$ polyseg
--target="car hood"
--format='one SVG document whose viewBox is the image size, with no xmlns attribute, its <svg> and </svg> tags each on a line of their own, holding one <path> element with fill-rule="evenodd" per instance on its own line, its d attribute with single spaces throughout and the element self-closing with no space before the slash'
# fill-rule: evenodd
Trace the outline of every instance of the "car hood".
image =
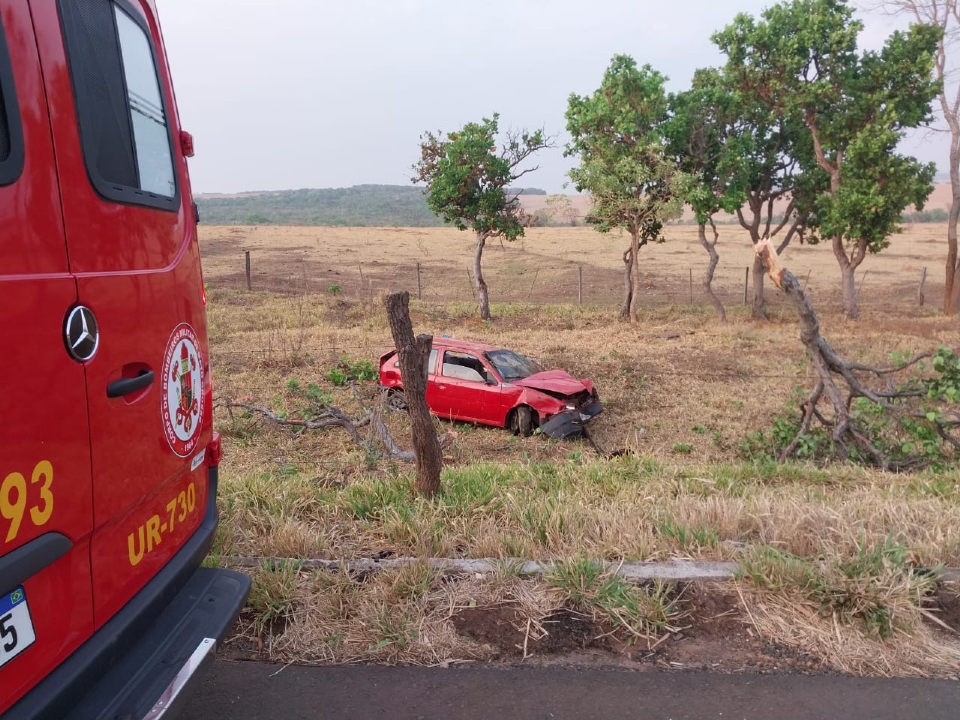
<svg viewBox="0 0 960 720">
<path fill-rule="evenodd" d="M 511 381 L 514 385 L 571 396 L 581 392 L 588 391 L 588 387 L 564 370 L 549 370 L 532 375 L 524 379 Z"/>
</svg>

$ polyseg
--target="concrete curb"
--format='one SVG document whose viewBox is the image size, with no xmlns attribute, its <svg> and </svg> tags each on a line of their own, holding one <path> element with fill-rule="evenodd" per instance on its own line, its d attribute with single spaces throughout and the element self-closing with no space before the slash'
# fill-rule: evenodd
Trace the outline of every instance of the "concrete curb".
<svg viewBox="0 0 960 720">
<path fill-rule="evenodd" d="M 553 571 L 553 563 L 526 560 L 517 558 L 497 559 L 459 559 L 437 558 L 420 559 L 409 557 L 386 559 L 373 559 L 369 558 L 349 560 L 307 559 L 248 556 L 224 556 L 219 559 L 226 565 L 241 568 L 294 566 L 305 569 L 343 570 L 349 572 L 369 572 L 406 567 L 417 564 L 426 563 L 441 574 L 493 574 L 507 569 L 517 574 L 542 575 Z M 710 581 L 727 581 L 735 578 L 738 568 L 736 562 L 671 560 L 662 562 L 641 562 L 603 563 L 606 569 L 627 580 L 642 581 L 659 580 L 677 582 Z M 940 582 L 960 582 L 960 568 L 944 568 L 940 574 Z"/>
<path fill-rule="evenodd" d="M 293 565 L 305 569 L 344 570 L 350 572 L 367 572 L 405 567 L 425 562 L 441 574 L 492 574 L 507 569 L 518 574 L 541 575 L 552 571 L 554 563 L 533 561 L 514 558 L 502 559 L 457 559 L 435 558 L 424 559 L 412 558 L 336 560 L 233 556 L 220 558 L 222 562 L 233 567 L 249 567 Z M 731 580 L 737 571 L 737 564 L 732 562 L 701 562 L 672 560 L 665 562 L 642 562 L 604 563 L 605 568 L 626 579 L 637 581 L 661 580 L 678 581 Z"/>
</svg>

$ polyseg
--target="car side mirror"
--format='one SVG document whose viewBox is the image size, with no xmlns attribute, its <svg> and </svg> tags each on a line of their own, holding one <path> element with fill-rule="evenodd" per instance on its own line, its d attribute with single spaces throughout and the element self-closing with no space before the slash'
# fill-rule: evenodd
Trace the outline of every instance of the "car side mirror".
<svg viewBox="0 0 960 720">
<path fill-rule="evenodd" d="M 498 385 L 498 382 L 495 377 L 491 373 L 487 372 L 485 375 L 485 384 L 493 386 Z"/>
</svg>

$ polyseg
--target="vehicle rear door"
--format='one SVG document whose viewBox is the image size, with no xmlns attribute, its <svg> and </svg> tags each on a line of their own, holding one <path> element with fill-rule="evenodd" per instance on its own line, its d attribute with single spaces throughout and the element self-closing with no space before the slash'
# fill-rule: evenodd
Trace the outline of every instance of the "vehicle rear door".
<svg viewBox="0 0 960 720">
<path fill-rule="evenodd" d="M 0 682 L 0 715 L 91 635 L 93 628 L 89 551 L 92 516 L 88 417 L 84 379 L 84 358 L 96 348 L 90 336 L 81 339 L 83 315 L 77 308 L 76 283 L 70 273 L 64 235 L 43 82 L 30 15 L 22 0 L 0 0 L 0 329 L 0 414 Z M 65 342 L 65 329 L 73 338 Z"/>
<path fill-rule="evenodd" d="M 90 419 L 94 529 L 91 552 L 95 625 L 101 627 L 170 559 L 199 525 L 207 502 L 207 474 L 203 453 L 212 436 L 207 331 L 194 210 L 169 75 L 153 4 L 144 0 L 30 0 L 43 70 L 49 87 L 48 97 L 59 178 L 62 185 L 65 235 L 80 302 L 91 309 L 100 327 L 100 346 L 96 356 L 85 365 Z"/>
</svg>

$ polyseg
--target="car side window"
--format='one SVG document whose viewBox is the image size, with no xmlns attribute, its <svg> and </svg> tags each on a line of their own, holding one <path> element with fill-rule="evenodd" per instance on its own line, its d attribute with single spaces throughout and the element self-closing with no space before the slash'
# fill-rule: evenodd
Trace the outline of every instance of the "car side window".
<svg viewBox="0 0 960 720">
<path fill-rule="evenodd" d="M 123 0 L 59 0 L 59 8 L 85 164 L 90 181 L 101 196 L 112 201 L 174 211 L 180 207 L 179 189 L 174 168 L 173 141 L 164 97 L 161 91 L 155 51 L 146 21 Z"/>
<path fill-rule="evenodd" d="M 487 382 L 488 373 L 486 369 L 478 358 L 469 354 L 450 351 L 445 351 L 443 360 L 442 376 L 464 380 L 483 383 Z"/>
<path fill-rule="evenodd" d="M 436 371 L 436 363 L 438 354 L 438 350 L 434 348 L 430 353 L 427 362 L 427 372 L 428 376 L 435 375 Z M 399 372 L 400 367 L 399 355 L 393 365 Z"/>
<path fill-rule="evenodd" d="M 0 20 L 0 186 L 12 184 L 18 179 L 23 169 L 24 155 L 23 139 L 18 105 L 13 80 L 12 67 L 3 27 Z"/>
</svg>

